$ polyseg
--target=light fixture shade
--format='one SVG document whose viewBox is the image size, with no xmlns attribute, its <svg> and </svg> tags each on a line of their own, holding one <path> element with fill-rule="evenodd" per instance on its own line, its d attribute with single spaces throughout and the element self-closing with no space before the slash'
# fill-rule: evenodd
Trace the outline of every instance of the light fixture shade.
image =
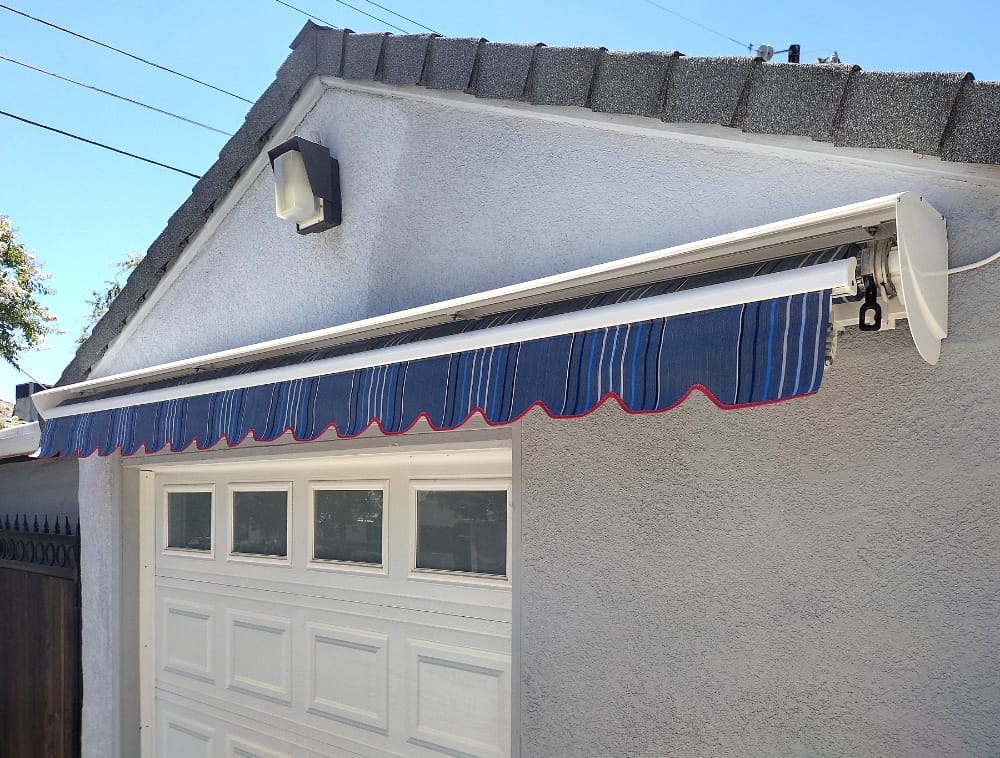
<svg viewBox="0 0 1000 758">
<path fill-rule="evenodd" d="M 314 195 L 310 186 L 301 152 L 292 150 L 278 156 L 273 162 L 275 185 L 276 215 L 282 219 L 292 221 L 303 227 L 311 226 L 323 219 L 322 200 Z"/>
<path fill-rule="evenodd" d="M 326 147 L 299 137 L 294 137 L 268 152 L 275 179 L 276 212 L 279 218 L 294 221 L 300 234 L 315 233 L 340 225 L 342 219 L 339 171 L 339 162 L 331 156 Z"/>
</svg>

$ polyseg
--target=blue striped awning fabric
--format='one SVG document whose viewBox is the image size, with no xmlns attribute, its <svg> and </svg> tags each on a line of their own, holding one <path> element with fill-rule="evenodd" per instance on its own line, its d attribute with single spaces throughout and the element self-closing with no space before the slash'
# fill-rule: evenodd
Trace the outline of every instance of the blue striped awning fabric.
<svg viewBox="0 0 1000 758">
<path fill-rule="evenodd" d="M 313 440 L 331 429 L 339 437 L 355 437 L 375 424 L 386 435 L 406 432 L 422 418 L 435 430 L 456 429 L 478 412 L 491 426 L 513 422 L 536 406 L 554 418 L 583 416 L 613 398 L 628 413 L 660 412 L 675 406 L 697 388 L 722 408 L 753 406 L 816 392 L 822 379 L 831 292 L 823 291 L 418 360 L 258 385 L 252 377 L 263 369 L 506 324 L 839 259 L 856 253 L 852 247 L 842 247 L 762 265 L 636 287 L 348 344 L 250 363 L 170 381 L 171 385 L 192 384 L 222 375 L 247 374 L 247 387 L 131 406 L 123 395 L 122 407 L 59 417 L 45 422 L 39 455 L 64 457 L 159 451 L 209 448 L 223 440 L 232 447 L 250 436 L 259 441 L 271 441 L 290 431 L 296 440 Z M 161 383 L 130 388 L 131 393 L 159 387 Z"/>
</svg>

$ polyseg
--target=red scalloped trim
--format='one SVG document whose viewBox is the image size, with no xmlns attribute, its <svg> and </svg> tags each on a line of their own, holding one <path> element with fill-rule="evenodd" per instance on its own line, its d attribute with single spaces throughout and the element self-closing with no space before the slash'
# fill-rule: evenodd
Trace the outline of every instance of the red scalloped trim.
<svg viewBox="0 0 1000 758">
<path fill-rule="evenodd" d="M 259 440 L 252 428 L 239 441 L 231 442 L 224 434 L 211 444 L 204 447 L 198 445 L 196 440 L 179 450 L 175 450 L 167 443 L 155 450 L 147 450 L 144 442 L 132 453 L 120 453 L 124 458 L 139 454 L 155 454 L 169 447 L 171 452 L 178 453 L 189 451 L 193 444 L 198 451 L 205 451 L 216 447 L 223 440 L 230 449 L 237 447 L 251 437 L 256 442 L 268 441 L 273 442 L 290 432 L 295 442 L 309 442 L 317 439 L 333 429 L 338 439 L 355 439 L 375 426 L 383 436 L 397 436 L 408 433 L 423 419 L 433 431 L 452 431 L 458 429 L 478 414 L 489 427 L 507 426 L 518 421 L 535 408 L 541 409 L 549 418 L 556 420 L 582 418 L 598 410 L 609 400 L 614 400 L 628 415 L 643 415 L 664 413 L 677 407 L 697 390 L 718 408 L 726 411 L 770 405 L 788 400 L 807 397 L 817 393 L 811 392 L 768 400 L 737 404 L 728 404 L 721 401 L 708 389 L 702 385 L 696 384 L 690 387 L 684 395 L 672 404 L 662 409 L 634 410 L 628 408 L 620 396 L 614 392 L 608 392 L 588 410 L 577 414 L 554 414 L 540 400 L 533 403 L 517 416 L 507 421 L 490 422 L 481 408 L 474 408 L 458 425 L 443 427 L 433 425 L 425 412 L 420 413 L 409 426 L 399 431 L 386 431 L 378 419 L 372 419 L 359 433 L 348 435 L 341 435 L 334 422 L 329 424 L 314 437 L 298 438 L 291 427 L 287 427 L 278 435 L 270 440 Z M 121 452 L 121 445 L 107 453 L 94 451 L 81 456 L 78 449 L 68 454 L 63 454 L 61 448 L 47 457 L 69 458 L 75 456 L 86 458 L 97 452 L 98 457 L 107 457 Z"/>
</svg>

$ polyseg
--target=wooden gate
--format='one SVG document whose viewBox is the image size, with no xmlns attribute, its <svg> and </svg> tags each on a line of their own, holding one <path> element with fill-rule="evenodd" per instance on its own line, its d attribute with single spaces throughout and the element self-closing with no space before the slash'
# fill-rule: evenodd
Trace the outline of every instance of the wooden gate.
<svg viewBox="0 0 1000 758">
<path fill-rule="evenodd" d="M 80 734 L 82 691 L 79 550 L 79 525 L 72 527 L 67 519 L 51 524 L 18 516 L 12 520 L 7 516 L 0 525 L 0 756 L 7 758 L 73 758 L 80 755 Z"/>
</svg>

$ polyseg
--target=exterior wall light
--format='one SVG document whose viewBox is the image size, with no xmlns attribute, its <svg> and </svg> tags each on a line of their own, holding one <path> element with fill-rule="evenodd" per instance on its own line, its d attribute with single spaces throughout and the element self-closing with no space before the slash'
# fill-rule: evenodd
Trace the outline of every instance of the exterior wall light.
<svg viewBox="0 0 1000 758">
<path fill-rule="evenodd" d="M 268 152 L 275 180 L 276 215 L 280 218 L 295 222 L 299 235 L 324 231 L 341 224 L 342 216 L 339 169 L 339 163 L 324 146 L 298 137 L 294 137 Z"/>
</svg>

